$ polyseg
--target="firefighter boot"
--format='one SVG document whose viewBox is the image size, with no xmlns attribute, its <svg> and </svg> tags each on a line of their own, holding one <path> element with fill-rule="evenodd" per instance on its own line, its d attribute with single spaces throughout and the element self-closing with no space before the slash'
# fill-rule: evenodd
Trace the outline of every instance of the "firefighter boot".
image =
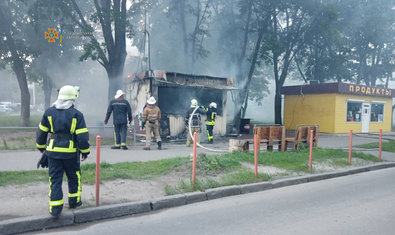
<svg viewBox="0 0 395 235">
<path fill-rule="evenodd" d="M 151 147 L 147 146 L 142 149 L 144 150 L 150 150 L 150 148 Z"/>
<path fill-rule="evenodd" d="M 76 208 L 82 205 L 82 201 L 77 202 L 79 203 L 75 202 L 70 202 L 69 200 L 69 208 L 71 209 Z"/>
<path fill-rule="evenodd" d="M 213 139 L 210 139 L 209 142 L 209 144 L 213 144 Z"/>
<path fill-rule="evenodd" d="M 50 208 L 50 212 L 51 216 L 56 217 L 58 217 L 62 211 L 63 207 L 63 205 L 58 205 L 60 206 L 53 206 Z"/>
<path fill-rule="evenodd" d="M 157 142 L 158 146 L 158 150 L 161 150 L 162 148 L 161 141 L 159 141 Z"/>
</svg>

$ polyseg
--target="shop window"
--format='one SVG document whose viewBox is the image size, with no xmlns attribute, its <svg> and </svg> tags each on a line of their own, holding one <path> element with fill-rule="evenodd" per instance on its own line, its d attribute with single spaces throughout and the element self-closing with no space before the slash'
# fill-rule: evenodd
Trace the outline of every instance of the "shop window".
<svg viewBox="0 0 395 235">
<path fill-rule="evenodd" d="M 384 108 L 384 104 L 376 103 L 372 103 L 371 106 L 371 122 L 383 122 L 383 118 L 384 118 L 383 114 Z"/>
<path fill-rule="evenodd" d="M 347 102 L 347 119 L 346 117 L 347 122 L 360 122 L 361 117 L 362 103 L 363 102 L 349 102 L 351 101 Z"/>
</svg>

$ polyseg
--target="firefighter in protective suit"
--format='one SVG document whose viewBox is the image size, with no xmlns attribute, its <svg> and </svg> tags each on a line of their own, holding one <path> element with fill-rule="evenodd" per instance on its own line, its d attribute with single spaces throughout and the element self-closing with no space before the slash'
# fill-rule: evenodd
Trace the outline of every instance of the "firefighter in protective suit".
<svg viewBox="0 0 395 235">
<path fill-rule="evenodd" d="M 213 129 L 215 124 L 215 120 L 217 116 L 217 104 L 213 102 L 212 102 L 206 110 L 206 127 L 208 138 L 210 144 L 213 144 Z"/>
<path fill-rule="evenodd" d="M 147 100 L 147 103 L 143 111 L 142 117 L 143 121 L 143 125 L 145 126 L 146 132 L 146 146 L 142 149 L 146 150 L 150 150 L 151 138 L 151 134 L 152 132 L 156 140 L 158 146 L 158 150 L 162 149 L 161 139 L 159 130 L 160 126 L 159 122 L 161 119 L 161 112 L 159 108 L 156 104 L 157 103 L 156 99 L 152 96 Z"/>
<path fill-rule="evenodd" d="M 197 134 L 197 143 L 201 144 L 200 143 L 201 125 L 201 115 L 206 113 L 205 109 L 202 107 L 197 108 L 198 107 L 198 103 L 196 99 L 192 99 L 190 107 L 187 112 L 185 118 L 185 122 L 187 130 L 187 139 L 186 146 L 190 148 L 192 138 L 191 137 L 189 133 L 189 125 L 191 128 L 192 135 L 195 131 Z M 189 120 L 193 112 L 196 108 L 198 109 L 195 112 L 192 117 L 191 123 L 189 123 Z"/>
<path fill-rule="evenodd" d="M 49 176 L 49 211 L 52 216 L 57 216 L 62 212 L 64 201 L 63 203 L 62 180 L 65 172 L 68 180 L 68 204 L 69 208 L 75 208 L 82 205 L 81 198 L 81 176 L 79 155 L 82 154 L 81 159 L 83 162 L 87 157 L 90 152 L 89 143 L 89 136 L 83 114 L 74 107 L 74 101 L 78 96 L 79 88 L 77 87 L 66 85 L 59 90 L 58 98 L 51 107 L 46 110 L 39 125 L 37 132 L 36 145 L 41 153 L 45 152 L 48 158 Z M 48 140 L 48 133 L 50 136 Z"/>
</svg>

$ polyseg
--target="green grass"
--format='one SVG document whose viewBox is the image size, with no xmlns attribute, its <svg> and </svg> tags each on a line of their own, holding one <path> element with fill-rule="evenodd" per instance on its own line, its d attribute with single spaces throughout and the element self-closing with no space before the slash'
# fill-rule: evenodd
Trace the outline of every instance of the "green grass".
<svg viewBox="0 0 395 235">
<path fill-rule="evenodd" d="M 21 127 L 20 120 L 20 113 L 18 112 L 12 112 L 14 113 L 9 113 L 2 115 L 0 115 L 0 127 Z M 37 127 L 41 120 L 43 113 L 33 112 L 31 112 L 30 118 L 30 122 L 29 127 Z"/>
<path fill-rule="evenodd" d="M 46 170 L 37 170 L 35 171 L 0 171 L 0 186 L 13 185 L 17 185 L 36 182 L 48 182 L 48 171 Z"/>
<path fill-rule="evenodd" d="M 191 163 L 189 157 L 173 158 L 144 162 L 126 162 L 113 164 L 105 163 L 101 163 L 100 168 L 100 177 L 101 181 L 120 179 L 132 179 L 139 180 L 152 179 L 173 172 L 181 172 L 185 174 L 177 186 L 166 186 L 165 191 L 167 195 L 171 195 L 180 193 L 198 191 L 203 191 L 210 188 L 229 185 L 237 185 L 271 180 L 273 175 L 259 174 L 256 179 L 253 169 L 248 168 L 240 163 L 250 163 L 252 167 L 254 163 L 254 154 L 237 152 L 228 154 L 201 156 L 197 158 L 196 180 L 193 188 L 190 180 L 185 180 L 191 177 Z M 259 154 L 258 162 L 260 165 L 277 167 L 289 171 L 284 176 L 298 172 L 310 173 L 315 173 L 314 168 L 312 172 L 308 172 L 308 165 L 309 151 L 305 149 L 298 152 L 264 152 Z M 48 170 L 36 170 L 34 171 L 10 171 L 0 172 L 0 186 L 13 185 L 38 182 L 48 182 Z M 341 150 L 316 148 L 313 153 L 313 164 L 323 163 L 333 167 L 348 166 L 348 153 Z M 95 164 L 81 164 L 82 180 L 84 184 L 93 184 L 95 181 Z M 360 153 L 353 153 L 353 158 L 366 160 L 361 164 L 367 164 L 377 162 L 377 158 L 371 155 Z M 361 165 L 353 161 L 352 165 Z"/>
<path fill-rule="evenodd" d="M 258 164 L 267 165 L 276 167 L 292 171 L 303 172 L 308 172 L 309 150 L 307 149 L 303 149 L 298 152 L 261 152 L 258 156 Z M 346 166 L 348 163 L 348 153 L 341 150 L 336 149 L 332 149 L 316 148 L 313 152 L 313 161 L 319 163 L 330 161 L 335 162 L 337 166 Z M 243 160 L 254 164 L 254 157 L 252 153 L 239 153 L 234 155 L 228 155 L 231 157 L 233 156 L 239 160 Z M 355 153 L 351 156 L 363 159 L 367 161 L 375 162 L 379 160 L 374 156 L 361 153 Z"/>
<path fill-rule="evenodd" d="M 129 179 L 150 179 L 155 176 L 168 173 L 170 170 L 174 170 L 188 162 L 189 158 L 172 158 L 155 161 L 145 162 L 128 162 L 112 164 L 106 163 L 105 162 L 100 164 L 100 180 Z M 37 182 L 48 182 L 48 170 L 35 170 L 33 171 L 0 171 L 0 186 L 21 184 Z M 86 184 L 91 184 L 95 183 L 96 164 L 82 164 L 81 167 L 82 182 Z"/>
<path fill-rule="evenodd" d="M 382 142 L 382 150 L 385 151 L 391 152 L 395 152 L 395 140 L 391 140 L 387 142 Z M 379 143 L 377 142 L 373 143 L 364 144 L 356 146 L 356 147 L 370 149 L 378 149 L 379 147 Z"/>
<path fill-rule="evenodd" d="M 176 170 L 176 168 L 180 167 L 190 160 L 187 158 L 170 158 L 156 161 L 140 162 L 126 162 L 113 164 L 105 163 L 100 163 L 100 179 L 103 180 L 126 179 L 151 179 L 152 177 L 167 173 L 171 170 Z M 93 184 L 95 181 L 95 174 L 96 164 L 83 164 L 81 167 L 82 174 L 82 178 L 84 183 Z"/>
</svg>

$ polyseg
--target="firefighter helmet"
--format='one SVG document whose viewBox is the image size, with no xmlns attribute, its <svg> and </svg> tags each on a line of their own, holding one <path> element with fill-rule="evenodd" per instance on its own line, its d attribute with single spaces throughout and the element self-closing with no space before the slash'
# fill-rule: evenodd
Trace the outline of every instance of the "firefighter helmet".
<svg viewBox="0 0 395 235">
<path fill-rule="evenodd" d="M 215 102 L 211 102 L 213 103 L 210 103 L 209 107 L 217 108 L 217 104 Z"/>
<path fill-rule="evenodd" d="M 77 87 L 69 85 L 65 85 L 59 90 L 58 99 L 61 100 L 76 100 L 74 99 L 78 98 L 79 92 L 79 87 Z"/>
<path fill-rule="evenodd" d="M 152 95 L 147 101 L 148 104 L 152 104 L 151 105 L 156 103 L 156 100 Z"/>
<path fill-rule="evenodd" d="M 197 107 L 198 105 L 198 101 L 196 99 L 192 99 L 191 102 L 191 107 Z"/>
<path fill-rule="evenodd" d="M 116 96 L 115 94 L 114 98 L 117 99 L 123 95 L 124 95 L 124 93 L 120 88 L 118 91 L 117 89 Z"/>
</svg>

